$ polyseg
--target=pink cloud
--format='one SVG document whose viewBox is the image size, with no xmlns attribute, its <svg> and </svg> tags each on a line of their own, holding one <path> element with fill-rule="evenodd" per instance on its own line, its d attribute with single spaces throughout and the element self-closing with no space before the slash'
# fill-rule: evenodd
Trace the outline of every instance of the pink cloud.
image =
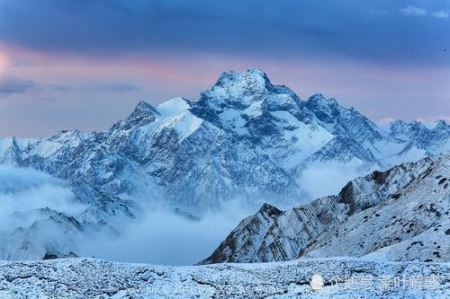
<svg viewBox="0 0 450 299">
<path fill-rule="evenodd" d="M 258 67 L 265 71 L 274 84 L 283 84 L 288 86 L 304 99 L 315 93 L 320 92 L 337 99 L 342 105 L 354 107 L 374 120 L 388 116 L 410 120 L 415 119 L 419 116 L 432 118 L 440 114 L 442 119 L 448 119 L 450 112 L 449 100 L 450 94 L 450 69 L 443 67 L 393 67 L 333 59 L 279 59 L 245 58 L 207 53 L 192 53 L 188 55 L 174 57 L 165 55 L 133 55 L 102 58 L 90 56 L 70 55 L 46 55 L 27 50 L 9 47 L 0 47 L 2 53 L 9 57 L 8 75 L 41 83 L 45 86 L 60 85 L 75 87 L 84 84 L 100 84 L 114 82 L 127 82 L 141 87 L 140 91 L 130 91 L 124 95 L 111 92 L 90 94 L 86 91 L 74 91 L 70 94 L 56 91 L 43 89 L 16 96 L 14 101 L 1 103 L 0 120 L 5 119 L 2 135 L 18 126 L 14 117 L 5 117 L 21 111 L 22 106 L 34 107 L 26 113 L 34 113 L 34 117 L 29 119 L 28 128 L 35 127 L 37 132 L 47 133 L 63 128 L 99 129 L 107 127 L 119 118 L 125 116 L 139 100 L 145 99 L 157 103 L 176 96 L 194 97 L 216 81 L 221 72 L 229 70 L 244 70 L 251 67 Z M 46 117 L 45 129 L 39 115 L 47 115 L 47 111 L 64 116 L 56 122 Z M 93 116 L 91 120 L 77 114 L 84 110 L 93 110 Z M 98 120 L 95 112 L 97 108 L 103 114 L 102 120 Z M 31 105 L 41 98 L 54 100 Z M 23 134 L 27 128 L 23 128 L 19 131 Z"/>
</svg>

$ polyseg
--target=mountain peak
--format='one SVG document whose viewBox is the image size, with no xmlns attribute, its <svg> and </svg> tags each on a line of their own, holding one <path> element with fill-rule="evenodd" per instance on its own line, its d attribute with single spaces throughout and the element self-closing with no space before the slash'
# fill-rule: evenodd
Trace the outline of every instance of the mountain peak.
<svg viewBox="0 0 450 299">
<path fill-rule="evenodd" d="M 283 212 L 274 206 L 267 203 L 263 203 L 263 204 L 259 210 L 258 213 L 263 215 L 267 215 L 271 217 L 275 217 L 280 215 Z"/>
<path fill-rule="evenodd" d="M 147 119 L 153 121 L 155 118 L 155 116 L 160 114 L 157 109 L 156 107 L 151 104 L 144 101 L 140 101 L 137 105 L 134 110 L 128 118 L 128 120 L 136 120 Z"/>
<path fill-rule="evenodd" d="M 439 130 L 440 129 L 448 129 L 449 127 L 449 125 L 443 120 L 437 120 L 434 125 L 435 125 L 434 128 Z"/>
<path fill-rule="evenodd" d="M 425 125 L 420 122 L 416 121 L 416 120 L 409 122 L 401 120 L 394 120 L 390 125 L 391 131 L 404 131 L 409 130 L 407 131 L 416 130 L 425 130 L 427 129 Z"/>
<path fill-rule="evenodd" d="M 215 85 L 212 88 L 212 90 L 225 90 L 228 95 L 235 95 L 250 92 L 255 93 L 271 90 L 273 86 L 266 74 L 262 71 L 255 68 L 253 68 L 243 72 L 230 71 L 222 73 Z"/>
<path fill-rule="evenodd" d="M 146 113 L 158 114 L 156 107 L 151 104 L 144 101 L 139 101 L 132 114 L 137 113 L 139 114 Z"/>
<path fill-rule="evenodd" d="M 307 99 L 306 103 L 306 107 L 314 113 L 319 119 L 328 123 L 334 122 L 335 115 L 337 110 L 338 111 L 340 107 L 336 100 L 332 98 L 326 98 L 323 94 L 317 93 Z"/>
<path fill-rule="evenodd" d="M 135 108 L 131 114 L 123 121 L 116 123 L 113 127 L 113 129 L 117 129 L 118 127 L 126 129 L 130 129 L 132 127 L 137 126 L 141 126 L 146 125 L 154 121 L 155 121 L 157 115 L 161 115 L 156 108 L 156 107 L 151 104 L 144 101 L 140 101 Z"/>
<path fill-rule="evenodd" d="M 420 130 L 424 131 L 431 130 L 447 130 L 449 129 L 449 125 L 443 120 L 438 120 L 433 123 L 428 123 L 430 124 L 423 123 L 416 120 L 409 122 L 408 122 L 401 120 L 396 120 L 392 122 L 391 121 L 390 126 L 391 130 Z"/>
<path fill-rule="evenodd" d="M 313 95 L 307 100 L 307 104 L 310 106 L 315 106 L 313 107 L 320 106 L 334 106 L 338 105 L 337 101 L 333 98 L 326 98 L 323 94 L 319 93 L 317 93 Z"/>
</svg>

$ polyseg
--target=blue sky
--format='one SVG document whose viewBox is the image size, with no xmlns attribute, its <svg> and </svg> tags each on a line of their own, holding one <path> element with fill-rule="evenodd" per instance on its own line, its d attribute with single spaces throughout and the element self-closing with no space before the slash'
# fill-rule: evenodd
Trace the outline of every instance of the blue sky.
<svg viewBox="0 0 450 299">
<path fill-rule="evenodd" d="M 222 71 L 255 67 L 263 69 L 274 83 L 287 84 L 304 99 L 317 91 L 335 97 L 344 105 L 353 106 L 376 121 L 399 118 L 430 121 L 440 118 L 450 120 L 450 0 L 424 1 L 325 1 L 217 1 L 71 0 L 0 0 L 0 135 L 43 136 L 64 129 L 102 130 L 127 114 L 138 101 L 144 99 L 155 104 L 175 96 L 193 97 L 213 83 Z"/>
</svg>

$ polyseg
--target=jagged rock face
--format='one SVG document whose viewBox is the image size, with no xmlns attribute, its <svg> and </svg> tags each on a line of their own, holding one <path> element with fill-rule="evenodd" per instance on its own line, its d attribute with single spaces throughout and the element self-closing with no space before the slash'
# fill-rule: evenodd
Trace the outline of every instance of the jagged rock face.
<svg viewBox="0 0 450 299">
<path fill-rule="evenodd" d="M 426 158 L 418 162 L 403 164 L 383 172 L 376 171 L 369 175 L 349 182 L 338 195 L 320 198 L 308 204 L 285 211 L 279 211 L 275 207 L 264 205 L 259 212 L 241 222 L 211 256 L 201 263 L 240 262 L 260 262 L 283 261 L 301 257 L 318 257 L 349 256 L 398 261 L 450 261 L 450 182 L 450 153 L 434 158 Z M 277 211 L 269 216 L 268 211 Z"/>
<path fill-rule="evenodd" d="M 116 229 L 110 225 L 116 218 L 124 216 L 132 219 L 138 216 L 142 202 L 154 201 L 198 216 L 208 209 L 217 209 L 229 200 L 236 199 L 257 206 L 266 199 L 274 203 L 295 203 L 308 201 L 312 197 L 304 189 L 300 178 L 307 170 L 318 169 L 332 162 L 334 167 L 354 170 L 352 177 L 380 168 L 438 153 L 449 147 L 450 127 L 441 121 L 434 129 L 433 138 L 427 141 L 425 133 L 396 133 L 400 130 L 384 131 L 355 110 L 342 107 L 335 100 L 316 95 L 304 102 L 287 87 L 273 84 L 261 70 L 252 69 L 242 73 L 225 72 L 214 85 L 194 99 L 176 98 L 156 106 L 141 101 L 130 116 L 112 126 L 109 130 L 98 133 L 84 133 L 77 131 L 64 131 L 50 138 L 32 139 L 0 138 L 0 163 L 34 168 L 70 182 L 79 201 L 89 205 L 89 209 L 77 219 L 82 225 L 105 226 Z"/>
<path fill-rule="evenodd" d="M 364 142 L 374 142 L 383 139 L 382 133 L 379 130 L 375 124 L 363 116 L 353 108 L 347 109 L 340 106 L 335 99 L 326 99 L 322 94 L 316 94 L 308 99 L 308 100 L 305 104 L 306 107 L 313 112 L 322 125 L 326 127 L 336 135 L 342 137 L 353 138 L 360 144 L 364 144 Z"/>
<path fill-rule="evenodd" d="M 325 256 L 331 254 L 335 256 L 344 255 L 400 261 L 450 261 L 450 234 L 446 233 L 450 226 L 450 190 L 446 184 L 450 176 L 450 156 L 447 155 L 433 160 L 429 159 L 417 163 L 413 172 L 403 168 L 397 169 L 403 175 L 387 173 L 384 179 L 388 182 L 397 182 L 396 184 L 382 183 L 383 189 L 379 189 L 370 195 L 374 199 L 380 195 L 384 200 L 377 204 L 364 204 L 367 208 L 355 214 L 339 226 L 329 229 L 306 248 L 303 254 L 309 256 Z M 360 202 L 367 202 L 368 195 L 363 199 L 361 195 L 353 198 Z M 398 183 L 402 184 L 407 183 L 404 188 L 399 188 Z M 330 238 L 333 234 L 336 238 Z"/>
<path fill-rule="evenodd" d="M 421 123 L 416 121 L 409 123 L 404 122 L 399 119 L 391 124 L 390 129 L 390 134 L 395 137 L 400 139 L 404 139 L 411 140 L 411 143 L 422 149 L 433 148 L 437 146 L 444 148 L 447 150 L 450 149 L 450 144 L 448 139 L 450 128 L 444 121 L 437 121 L 434 126 L 430 128 Z"/>
</svg>

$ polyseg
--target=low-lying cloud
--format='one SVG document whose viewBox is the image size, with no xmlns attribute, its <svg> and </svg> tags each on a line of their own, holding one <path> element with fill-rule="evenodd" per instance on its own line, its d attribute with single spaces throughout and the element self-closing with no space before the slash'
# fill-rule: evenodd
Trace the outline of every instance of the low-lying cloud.
<svg viewBox="0 0 450 299">
<path fill-rule="evenodd" d="M 236 202 L 229 202 L 225 208 L 219 212 L 211 212 L 206 214 L 199 220 L 192 220 L 176 214 L 171 210 L 162 208 L 154 209 L 148 209 L 143 218 L 132 223 L 125 230 L 118 238 L 101 237 L 91 242 L 86 243 L 80 250 L 80 254 L 84 256 L 91 256 L 123 262 L 139 262 L 169 265 L 191 265 L 209 256 L 213 251 L 238 224 L 245 217 L 256 212 Z"/>
<path fill-rule="evenodd" d="M 365 175 L 370 172 L 367 166 L 364 166 L 362 162 L 351 161 L 352 166 L 339 163 L 324 163 L 319 166 L 309 168 L 304 171 L 299 179 L 299 184 L 311 199 L 319 198 L 323 196 L 334 195 L 340 192 L 347 182 L 360 176 Z M 374 166 L 372 170 L 376 170 Z M 361 171 L 358 170 L 360 167 Z"/>
<path fill-rule="evenodd" d="M 73 250 L 77 255 L 101 258 L 123 262 L 138 262 L 171 265 L 192 265 L 209 256 L 234 228 L 246 217 L 255 213 L 259 207 L 246 205 L 244 200 L 227 201 L 218 211 L 211 211 L 202 215 L 201 219 L 190 218 L 162 205 L 141 206 L 142 211 L 137 219 L 128 218 L 124 219 L 112 218 L 107 220 L 108 224 L 121 226 L 116 228 L 119 234 L 112 234 L 106 229 L 95 229 L 95 225 L 91 227 L 87 223 L 83 235 L 78 232 L 68 235 L 60 235 L 64 230 L 58 227 L 52 227 L 52 222 L 48 222 L 45 231 L 39 231 L 35 237 L 42 246 L 34 258 L 42 258 L 48 244 L 58 244 L 56 248 L 64 248 L 66 243 L 71 244 L 63 254 Z M 19 227 L 28 227 L 37 221 L 50 216 L 44 213 L 40 214 L 32 211 L 46 208 L 69 215 L 79 217 L 87 207 L 76 201 L 76 197 L 68 184 L 47 174 L 30 169 L 23 169 L 11 166 L 0 166 L 0 245 L 7 245 L 4 238 Z M 342 165 L 327 164 L 320 167 L 313 167 L 302 174 L 299 183 L 311 199 L 326 195 L 336 194 L 348 180 L 361 174 L 356 171 L 342 169 Z M 136 203 L 144 204 L 135 197 Z"/>
<path fill-rule="evenodd" d="M 75 197 L 69 186 L 62 181 L 44 173 L 31 169 L 26 169 L 2 165 L 0 168 L 0 232 L 6 233 L 11 232 L 15 229 L 21 227 L 27 227 L 40 217 L 39 214 L 31 213 L 41 209 L 49 209 L 69 215 L 76 215 L 82 212 L 86 207 L 81 204 L 76 202 Z M 18 215 L 24 215 L 28 213 L 27 217 L 19 217 Z"/>
<path fill-rule="evenodd" d="M 136 219 L 129 218 L 123 219 L 109 219 L 110 223 L 114 225 L 120 222 L 120 235 L 110 234 L 108 230 L 85 230 L 89 233 L 83 235 L 76 233 L 62 236 L 60 227 L 52 222 L 45 222 L 46 231 L 38 231 L 33 237 L 32 244 L 40 244 L 36 250 L 38 254 L 33 252 L 29 256 L 19 253 L 13 257 L 36 258 L 42 258 L 46 247 L 50 244 L 60 244 L 54 249 L 65 248 L 65 243 L 69 243 L 68 251 L 73 251 L 80 256 L 92 256 L 100 258 L 126 262 L 142 262 L 158 264 L 181 265 L 191 265 L 207 257 L 243 218 L 255 212 L 255 210 L 241 204 L 237 200 L 228 202 L 220 211 L 205 213 L 201 219 L 194 219 L 175 213 L 172 209 L 159 206 L 142 207 L 143 213 Z M 7 248 L 7 252 L 11 254 L 16 245 L 8 243 L 8 238 L 17 228 L 28 228 L 38 221 L 46 219 L 50 215 L 36 211 L 48 209 L 78 218 L 87 207 L 78 202 L 68 183 L 36 170 L 19 168 L 12 166 L 0 166 L 0 259 L 3 248 Z"/>
</svg>

